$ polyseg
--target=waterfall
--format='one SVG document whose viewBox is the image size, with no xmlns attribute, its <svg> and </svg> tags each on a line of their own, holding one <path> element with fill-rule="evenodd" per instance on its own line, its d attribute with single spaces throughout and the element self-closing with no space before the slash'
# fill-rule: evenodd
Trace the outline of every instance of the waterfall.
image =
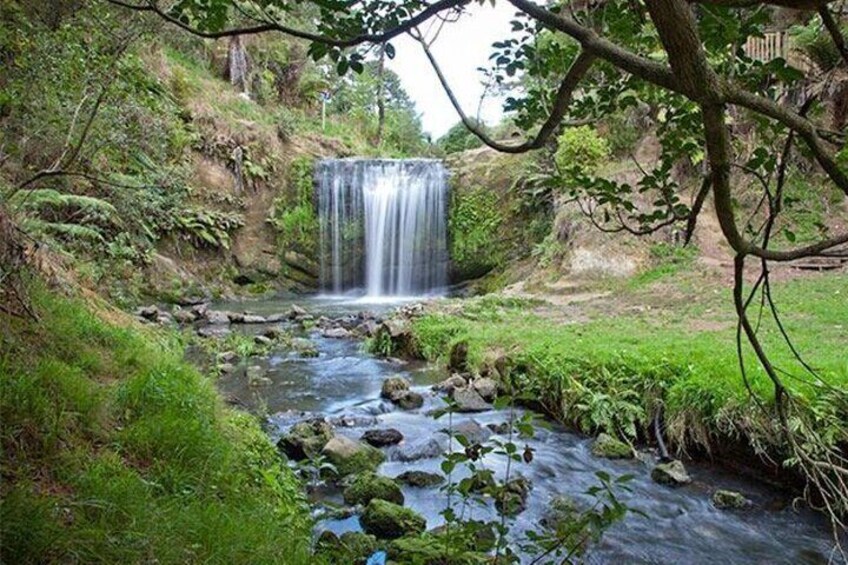
<svg viewBox="0 0 848 565">
<path fill-rule="evenodd" d="M 241 37 L 236 35 L 231 37 L 228 45 L 227 72 L 228 77 L 232 85 L 236 87 L 239 92 L 246 94 L 248 93 L 248 64 L 247 53 L 242 42 Z"/>
<path fill-rule="evenodd" d="M 321 282 L 324 291 L 338 294 L 358 289 L 373 297 L 439 293 L 446 286 L 448 261 L 446 227 L 447 172 L 440 161 L 423 159 L 392 160 L 346 159 L 321 160 L 316 170 L 320 226 Z"/>
</svg>

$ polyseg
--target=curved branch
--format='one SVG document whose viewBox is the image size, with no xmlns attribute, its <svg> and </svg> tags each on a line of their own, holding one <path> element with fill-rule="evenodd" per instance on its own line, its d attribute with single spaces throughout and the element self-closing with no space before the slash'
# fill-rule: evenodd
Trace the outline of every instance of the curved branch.
<svg viewBox="0 0 848 565">
<path fill-rule="evenodd" d="M 372 43 L 377 44 L 384 43 L 407 32 L 444 11 L 464 6 L 471 0 L 440 0 L 432 4 L 414 16 L 395 27 L 380 33 L 362 34 L 345 39 L 338 39 L 289 27 L 276 22 L 268 22 L 249 27 L 228 29 L 216 31 L 204 31 L 191 26 L 170 14 L 158 6 L 156 0 L 149 0 L 144 4 L 137 4 L 120 0 L 106 0 L 112 4 L 136 11 L 154 13 L 166 21 L 194 35 L 204 38 L 215 39 L 240 35 L 249 35 L 272 31 L 277 31 L 298 38 L 339 48 L 351 47 L 365 43 Z"/>
<path fill-rule="evenodd" d="M 848 65 L 848 47 L 839 25 L 833 16 L 826 4 L 819 6 L 818 11 L 824 25 L 831 37 L 844 62 Z"/>
<path fill-rule="evenodd" d="M 465 127 L 481 140 L 486 145 L 498 151 L 506 153 L 522 153 L 542 147 L 547 140 L 560 124 L 570 105 L 573 93 L 579 83 L 589 70 L 596 58 L 584 51 L 580 53 L 571 66 L 563 79 L 557 92 L 553 108 L 548 118 L 534 138 L 518 145 L 509 145 L 500 143 L 488 137 L 476 123 L 465 114 L 457 98 L 426 42 L 420 34 L 411 34 L 418 41 L 436 74 L 440 83 Z"/>
</svg>

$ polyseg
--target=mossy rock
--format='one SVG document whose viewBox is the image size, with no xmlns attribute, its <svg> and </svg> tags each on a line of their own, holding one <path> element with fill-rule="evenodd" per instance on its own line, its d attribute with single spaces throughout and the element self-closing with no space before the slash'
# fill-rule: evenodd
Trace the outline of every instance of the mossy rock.
<svg viewBox="0 0 848 565">
<path fill-rule="evenodd" d="M 715 507 L 719 509 L 732 510 L 743 510 L 751 507 L 753 503 L 741 493 L 729 490 L 717 490 L 712 497 L 712 501 Z"/>
<path fill-rule="evenodd" d="M 675 460 L 658 464 L 652 471 L 651 476 L 654 481 L 660 484 L 671 486 L 678 486 L 690 483 L 691 479 L 688 474 L 682 462 Z"/>
<path fill-rule="evenodd" d="M 400 488 L 396 482 L 390 478 L 378 475 L 372 472 L 366 472 L 357 475 L 343 493 L 345 503 L 352 505 L 367 505 L 372 499 L 380 499 L 400 505 L 404 505 L 404 497 Z"/>
<path fill-rule="evenodd" d="M 423 488 L 428 488 L 437 486 L 443 483 L 446 479 L 441 474 L 428 472 L 417 470 L 408 470 L 394 478 L 395 480 L 412 487 Z"/>
<path fill-rule="evenodd" d="M 596 456 L 611 459 L 630 459 L 634 456 L 633 451 L 630 446 L 618 439 L 606 433 L 601 433 L 594 441 L 591 448 L 592 454 Z"/>
<path fill-rule="evenodd" d="M 295 424 L 288 433 L 279 440 L 278 447 L 290 459 L 297 461 L 313 457 L 318 454 L 333 436 L 333 426 L 321 418 L 316 418 Z"/>
<path fill-rule="evenodd" d="M 362 532 L 347 532 L 339 536 L 326 530 L 320 535 L 316 544 L 316 556 L 323 557 L 329 564 L 343 564 L 364 565 L 368 559 L 378 548 L 378 543 L 376 537 Z"/>
<path fill-rule="evenodd" d="M 344 436 L 336 435 L 324 446 L 322 452 L 330 463 L 334 466 L 338 475 L 342 477 L 358 473 L 375 471 L 385 459 L 384 454 L 379 450 L 369 445 L 351 439 Z"/>
<path fill-rule="evenodd" d="M 387 378 L 383 383 L 381 389 L 381 397 L 394 401 L 395 398 L 410 390 L 410 384 L 408 380 L 402 377 L 396 376 Z"/>
<path fill-rule="evenodd" d="M 373 499 L 368 504 L 359 520 L 365 531 L 382 539 L 393 539 L 423 533 L 426 528 L 426 520 L 414 511 L 399 505 L 379 499 Z"/>
</svg>

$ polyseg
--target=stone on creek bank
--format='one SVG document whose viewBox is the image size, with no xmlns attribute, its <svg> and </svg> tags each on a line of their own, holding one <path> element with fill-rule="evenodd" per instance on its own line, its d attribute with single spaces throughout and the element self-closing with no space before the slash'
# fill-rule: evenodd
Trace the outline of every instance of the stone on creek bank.
<svg viewBox="0 0 848 565">
<path fill-rule="evenodd" d="M 726 510 L 741 510 L 749 508 L 753 505 L 752 501 L 739 492 L 728 490 L 717 490 L 712 497 L 713 504 L 716 508 Z"/>
<path fill-rule="evenodd" d="M 222 338 L 230 334 L 231 330 L 226 326 L 219 326 L 212 325 L 198 328 L 196 332 L 199 337 L 215 339 Z"/>
<path fill-rule="evenodd" d="M 335 467 L 338 475 L 342 477 L 353 474 L 368 471 L 374 471 L 386 459 L 382 452 L 371 446 L 340 435 L 336 435 L 323 447 L 322 452 L 330 463 Z"/>
<path fill-rule="evenodd" d="M 404 437 L 400 431 L 392 428 L 385 429 L 376 429 L 368 430 L 362 435 L 361 439 L 367 443 L 375 447 L 384 447 L 400 443 Z"/>
<path fill-rule="evenodd" d="M 461 413 L 478 412 L 482 412 L 490 410 L 492 406 L 484 400 L 478 392 L 472 388 L 468 387 L 460 389 L 455 389 L 451 395 L 457 406 L 456 410 Z"/>
<path fill-rule="evenodd" d="M 424 488 L 428 488 L 437 486 L 443 483 L 445 479 L 442 475 L 418 470 L 409 470 L 411 471 L 406 471 L 395 477 L 395 480 L 411 487 Z"/>
<path fill-rule="evenodd" d="M 198 319 L 196 315 L 190 310 L 180 309 L 176 309 L 173 313 L 173 317 L 176 322 L 183 325 L 192 323 Z"/>
<path fill-rule="evenodd" d="M 362 532 L 346 532 L 340 536 L 330 531 L 324 531 L 317 539 L 315 551 L 317 556 L 326 559 L 326 563 L 337 564 L 366 565 L 368 558 L 378 549 L 378 543 L 376 537 Z"/>
<path fill-rule="evenodd" d="M 323 418 L 313 418 L 294 425 L 288 433 L 279 440 L 277 447 L 290 459 L 298 461 L 313 457 L 318 454 L 333 437 L 334 433 L 331 425 Z"/>
<path fill-rule="evenodd" d="M 205 315 L 206 322 L 210 324 L 215 325 L 230 324 L 230 313 L 225 311 L 208 310 Z"/>
<path fill-rule="evenodd" d="M 691 479 L 686 470 L 682 462 L 678 460 L 657 464 L 652 471 L 651 476 L 654 481 L 660 484 L 671 486 L 677 486 L 690 483 Z"/>
<path fill-rule="evenodd" d="M 487 377 L 477 378 L 473 383 L 473 389 L 487 402 L 492 402 L 496 399 L 498 390 L 498 385 L 496 381 Z"/>
<path fill-rule="evenodd" d="M 459 374 L 455 374 L 432 387 L 434 391 L 450 394 L 456 389 L 465 388 L 468 384 L 465 378 Z"/>
<path fill-rule="evenodd" d="M 378 499 L 394 503 L 400 505 L 404 505 L 404 497 L 400 488 L 396 482 L 390 478 L 378 475 L 372 472 L 365 472 L 357 475 L 343 493 L 345 503 L 351 505 L 367 505 L 372 499 Z"/>
<path fill-rule="evenodd" d="M 453 345 L 450 351 L 448 369 L 454 372 L 461 373 L 468 371 L 468 343 L 465 341 L 460 341 Z"/>
<path fill-rule="evenodd" d="M 426 520 L 416 512 L 393 503 L 378 499 L 372 499 L 359 519 L 364 531 L 381 539 L 394 539 L 409 535 L 422 534 L 426 528 Z"/>
<path fill-rule="evenodd" d="M 633 450 L 629 445 L 610 435 L 602 432 L 594 441 L 591 448 L 592 454 L 596 456 L 611 459 L 632 459 L 634 456 Z"/>
</svg>

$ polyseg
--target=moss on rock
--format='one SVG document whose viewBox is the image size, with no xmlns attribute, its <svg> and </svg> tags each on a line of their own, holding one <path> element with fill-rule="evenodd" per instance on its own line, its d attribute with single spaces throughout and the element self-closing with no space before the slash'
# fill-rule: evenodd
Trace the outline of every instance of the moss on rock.
<svg viewBox="0 0 848 565">
<path fill-rule="evenodd" d="M 390 478 L 378 475 L 372 472 L 367 472 L 357 475 L 343 493 L 345 503 L 352 505 L 360 504 L 365 505 L 374 499 L 380 499 L 400 505 L 404 504 L 404 497 L 400 488 L 396 482 Z"/>
<path fill-rule="evenodd" d="M 423 533 L 426 527 L 426 520 L 416 512 L 393 503 L 378 499 L 373 499 L 368 504 L 359 520 L 363 528 L 367 533 L 372 534 L 382 539 L 394 539 L 406 536 Z"/>
<path fill-rule="evenodd" d="M 611 459 L 628 459 L 633 458 L 633 451 L 630 446 L 618 439 L 606 433 L 601 433 L 594 441 L 591 448 L 592 454 L 596 456 Z"/>
</svg>

